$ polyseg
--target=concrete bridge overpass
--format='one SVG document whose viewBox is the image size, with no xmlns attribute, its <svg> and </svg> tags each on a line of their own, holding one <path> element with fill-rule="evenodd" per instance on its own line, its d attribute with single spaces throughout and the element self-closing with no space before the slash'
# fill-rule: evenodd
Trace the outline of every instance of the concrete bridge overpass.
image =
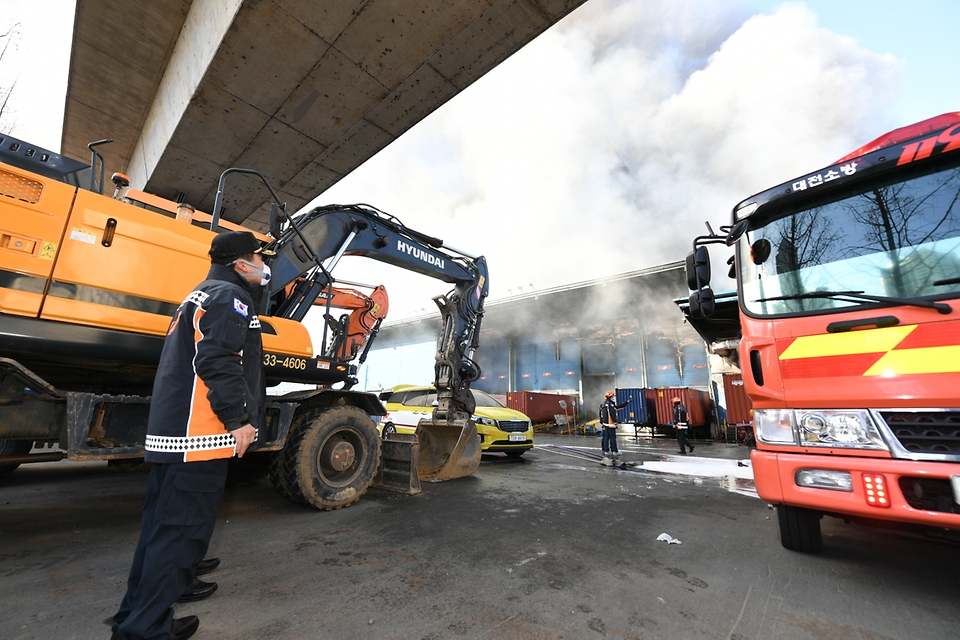
<svg viewBox="0 0 960 640">
<path fill-rule="evenodd" d="M 70 157 L 89 158 L 88 142 L 114 137 L 115 143 L 98 148 L 106 158 L 107 176 L 118 170 L 131 176 L 132 186 L 212 212 L 219 175 L 230 166 L 256 169 L 265 174 L 294 212 L 585 1 L 579 0 L 153 0 L 78 0 L 61 151 Z M 254 178 L 231 176 L 224 206 L 224 218 L 266 230 L 269 192 Z"/>
</svg>

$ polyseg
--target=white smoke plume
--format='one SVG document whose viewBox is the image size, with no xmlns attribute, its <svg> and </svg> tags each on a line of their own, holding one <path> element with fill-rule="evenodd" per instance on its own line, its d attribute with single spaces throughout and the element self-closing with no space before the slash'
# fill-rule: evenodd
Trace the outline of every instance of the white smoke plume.
<svg viewBox="0 0 960 640">
<path fill-rule="evenodd" d="M 729 223 L 731 207 L 747 196 L 823 166 L 887 130 L 907 123 L 889 121 L 886 110 L 904 68 L 897 59 L 862 49 L 853 40 L 819 27 L 812 12 L 801 3 L 785 3 L 769 14 L 752 15 L 742 0 L 705 3 L 695 0 L 592 0 L 485 76 L 317 199 L 317 203 L 367 202 L 399 217 L 406 224 L 470 253 L 485 255 L 490 263 L 491 299 L 605 276 L 682 259 L 708 219 L 714 227 Z M 434 311 L 430 296 L 447 291 L 448 285 L 370 261 L 346 260 L 338 277 L 386 284 L 391 294 L 391 320 Z M 725 276 L 716 289 L 730 288 Z"/>
</svg>

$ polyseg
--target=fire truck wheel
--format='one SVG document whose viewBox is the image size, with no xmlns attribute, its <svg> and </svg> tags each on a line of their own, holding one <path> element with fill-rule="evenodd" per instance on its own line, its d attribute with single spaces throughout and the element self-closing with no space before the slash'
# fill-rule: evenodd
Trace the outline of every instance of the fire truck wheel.
<svg viewBox="0 0 960 640">
<path fill-rule="evenodd" d="M 0 455 L 23 455 L 29 453 L 33 446 L 33 441 L 15 440 L 0 440 Z M 18 462 L 13 464 L 0 464 L 0 478 L 11 473 L 21 465 Z"/>
<path fill-rule="evenodd" d="M 351 406 L 323 407 L 306 412 L 301 426 L 291 432 L 286 445 L 285 469 L 286 483 L 293 494 L 305 505 L 324 510 L 331 510 L 349 506 L 363 495 L 373 480 L 380 459 L 380 439 L 378 431 L 370 417 L 359 408 Z"/>
<path fill-rule="evenodd" d="M 807 553 L 819 553 L 822 548 L 822 539 L 820 521 L 822 516 L 819 512 L 804 508 L 782 505 L 777 505 L 780 541 L 783 547 L 790 550 Z"/>
</svg>

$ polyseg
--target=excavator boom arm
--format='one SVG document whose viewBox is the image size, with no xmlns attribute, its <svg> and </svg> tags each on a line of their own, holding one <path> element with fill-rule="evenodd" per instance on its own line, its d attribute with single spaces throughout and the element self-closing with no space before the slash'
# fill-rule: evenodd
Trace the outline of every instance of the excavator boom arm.
<svg viewBox="0 0 960 640">
<path fill-rule="evenodd" d="M 434 459 L 425 479 L 445 479 L 473 474 L 479 463 L 479 441 L 471 418 L 476 405 L 469 386 L 481 374 L 472 357 L 478 346 L 484 301 L 489 291 L 489 280 L 485 258 L 469 255 L 445 245 L 443 241 L 408 228 L 391 216 L 365 205 L 333 205 L 317 208 L 290 220 L 284 229 L 275 218 L 271 223 L 276 240 L 265 248 L 276 253 L 270 261 L 273 274 L 272 287 L 281 288 L 300 279 L 275 314 L 300 321 L 322 293 L 335 282 L 331 272 L 343 255 L 365 256 L 453 284 L 454 288 L 448 294 L 434 298 L 441 314 L 442 327 L 438 338 L 435 371 L 438 405 L 429 424 L 421 423 L 421 462 L 424 454 Z M 421 478 L 426 474 L 421 463 Z"/>
</svg>

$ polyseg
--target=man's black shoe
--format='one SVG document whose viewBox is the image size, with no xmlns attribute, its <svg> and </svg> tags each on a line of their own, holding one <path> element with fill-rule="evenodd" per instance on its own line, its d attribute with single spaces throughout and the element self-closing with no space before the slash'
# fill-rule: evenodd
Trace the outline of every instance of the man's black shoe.
<svg viewBox="0 0 960 640">
<path fill-rule="evenodd" d="M 680 450 L 679 454 L 682 455 L 686 455 L 686 450 Z"/>
<path fill-rule="evenodd" d="M 198 576 L 204 575 L 212 571 L 220 565 L 220 558 L 209 558 L 201 561 L 197 566 L 195 575 Z"/>
<path fill-rule="evenodd" d="M 171 634 L 175 640 L 186 640 L 195 634 L 199 626 L 199 620 L 197 616 L 192 615 L 173 619 L 171 627 Z"/>
<path fill-rule="evenodd" d="M 199 620 L 197 616 L 187 616 L 180 618 L 176 618 L 172 620 L 171 633 L 175 640 L 186 640 L 195 634 L 199 626 Z M 114 622 L 111 626 L 112 635 L 111 638 L 117 638 L 117 630 L 118 624 Z"/>
<path fill-rule="evenodd" d="M 694 445 L 691 445 L 690 448 L 690 453 L 693 453 L 694 449 Z"/>
<path fill-rule="evenodd" d="M 218 586 L 216 583 L 209 583 L 201 581 L 195 578 L 190 586 L 177 600 L 178 603 L 187 603 L 201 600 L 210 596 L 217 590 Z"/>
</svg>

